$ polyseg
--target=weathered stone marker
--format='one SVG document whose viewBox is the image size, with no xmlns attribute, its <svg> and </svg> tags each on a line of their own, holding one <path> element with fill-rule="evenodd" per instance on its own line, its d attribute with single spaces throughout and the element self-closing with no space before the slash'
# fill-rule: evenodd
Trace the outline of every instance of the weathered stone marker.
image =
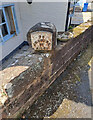
<svg viewBox="0 0 93 120">
<path fill-rule="evenodd" d="M 39 23 L 32 27 L 27 34 L 27 39 L 30 46 L 31 44 L 33 49 L 34 47 L 34 50 L 41 51 L 49 51 L 53 49 L 54 49 L 57 44 L 56 33 L 56 29 L 55 25 L 49 22 L 42 22 L 44 23 Z"/>
</svg>

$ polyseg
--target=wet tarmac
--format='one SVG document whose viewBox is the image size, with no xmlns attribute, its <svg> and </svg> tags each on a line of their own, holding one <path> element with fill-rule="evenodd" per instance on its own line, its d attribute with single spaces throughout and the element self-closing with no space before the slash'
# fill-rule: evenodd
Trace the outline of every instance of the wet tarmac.
<svg viewBox="0 0 93 120">
<path fill-rule="evenodd" d="M 92 98 L 92 94 L 91 79 L 92 81 L 91 76 L 91 69 L 90 61 L 92 61 L 91 63 L 93 63 L 93 59 L 92 60 L 93 52 L 93 43 L 91 43 L 86 50 L 85 50 L 78 55 L 78 56 L 67 68 L 56 80 L 43 94 L 43 95 L 38 98 L 38 100 L 36 100 L 32 106 L 30 106 L 28 110 L 26 110 L 22 116 L 22 117 L 27 118 L 49 118 L 47 117 L 54 118 L 52 117 L 57 118 L 55 117 L 62 118 L 91 118 L 91 114 Z M 59 110 L 61 107 L 61 111 Z"/>
</svg>

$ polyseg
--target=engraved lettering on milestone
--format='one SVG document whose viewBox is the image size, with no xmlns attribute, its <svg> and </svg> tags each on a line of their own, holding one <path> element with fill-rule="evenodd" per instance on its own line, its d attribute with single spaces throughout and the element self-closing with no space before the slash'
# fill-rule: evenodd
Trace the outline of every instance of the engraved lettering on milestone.
<svg viewBox="0 0 93 120">
<path fill-rule="evenodd" d="M 32 47 L 36 50 L 52 50 L 52 33 L 48 32 L 40 31 L 36 32 L 31 33 Z"/>
</svg>

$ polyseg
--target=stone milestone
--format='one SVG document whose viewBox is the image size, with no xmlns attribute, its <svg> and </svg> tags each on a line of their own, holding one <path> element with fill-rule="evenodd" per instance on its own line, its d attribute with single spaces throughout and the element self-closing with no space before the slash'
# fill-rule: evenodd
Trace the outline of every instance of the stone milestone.
<svg viewBox="0 0 93 120">
<path fill-rule="evenodd" d="M 41 22 L 43 23 L 39 23 L 32 27 L 27 34 L 27 38 L 29 45 L 31 45 L 34 50 L 39 51 L 49 51 L 53 49 L 54 49 L 57 44 L 56 33 L 56 29 L 55 25 L 49 22 Z"/>
</svg>

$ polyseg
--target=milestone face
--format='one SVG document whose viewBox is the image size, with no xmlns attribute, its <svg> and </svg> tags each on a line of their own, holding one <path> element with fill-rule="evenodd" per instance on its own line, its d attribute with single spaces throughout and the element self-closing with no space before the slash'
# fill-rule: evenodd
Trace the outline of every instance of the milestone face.
<svg viewBox="0 0 93 120">
<path fill-rule="evenodd" d="M 31 33 L 31 35 L 32 47 L 36 50 L 52 50 L 52 33 L 48 32 L 44 31 L 46 32 L 42 31 L 39 31 Z"/>
</svg>

